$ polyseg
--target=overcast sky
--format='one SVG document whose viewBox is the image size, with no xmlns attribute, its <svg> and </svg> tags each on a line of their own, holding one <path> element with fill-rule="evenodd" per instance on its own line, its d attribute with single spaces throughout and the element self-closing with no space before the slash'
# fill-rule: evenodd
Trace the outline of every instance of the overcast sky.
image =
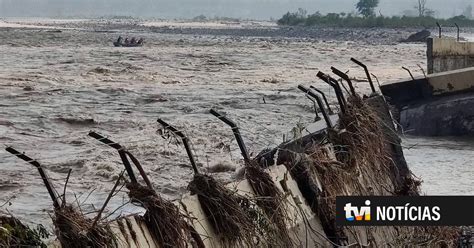
<svg viewBox="0 0 474 248">
<path fill-rule="evenodd" d="M 257 19 L 263 19 L 278 18 L 287 11 L 294 11 L 300 7 L 306 9 L 310 13 L 317 11 L 323 13 L 334 12 L 338 13 L 354 11 L 356 0 L 0 0 L 0 17 L 17 16 L 29 16 L 42 17 L 46 16 L 57 17 L 89 17 L 121 15 L 140 17 L 173 18 L 189 18 L 203 14 L 210 17 L 217 16 Z M 428 0 L 428 7 L 436 11 L 437 17 L 447 17 L 461 14 L 468 4 L 474 5 L 474 0 Z M 404 10 L 412 10 L 417 0 L 381 0 L 376 12 L 385 15 L 401 15 Z"/>
</svg>

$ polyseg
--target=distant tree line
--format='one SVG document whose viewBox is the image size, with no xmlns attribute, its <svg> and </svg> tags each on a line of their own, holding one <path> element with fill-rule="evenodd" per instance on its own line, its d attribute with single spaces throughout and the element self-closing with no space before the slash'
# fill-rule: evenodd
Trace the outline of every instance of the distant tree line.
<svg viewBox="0 0 474 248">
<path fill-rule="evenodd" d="M 454 26 L 455 23 L 464 27 L 474 27 L 474 21 L 472 18 L 472 5 L 468 6 L 462 15 L 457 16 L 447 19 L 439 19 L 434 17 L 435 12 L 427 7 L 427 0 L 416 0 L 416 4 L 414 7 L 418 16 L 383 16 L 381 13 L 377 16 L 374 9 L 378 6 L 379 0 L 361 0 L 355 5 L 357 13 L 329 13 L 325 15 L 318 12 L 308 15 L 306 10 L 300 8 L 295 12 L 287 12 L 276 22 L 280 25 L 288 25 L 293 26 L 297 25 L 306 26 L 314 26 L 312 25 L 339 27 L 387 27 L 391 28 L 402 27 L 430 27 L 435 26 L 437 22 L 444 26 Z"/>
</svg>

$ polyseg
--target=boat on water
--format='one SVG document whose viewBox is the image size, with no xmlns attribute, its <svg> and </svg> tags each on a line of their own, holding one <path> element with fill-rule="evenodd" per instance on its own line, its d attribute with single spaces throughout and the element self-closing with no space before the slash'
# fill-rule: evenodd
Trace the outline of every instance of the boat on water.
<svg viewBox="0 0 474 248">
<path fill-rule="evenodd" d="M 141 38 L 138 40 L 137 40 L 134 38 L 133 38 L 129 41 L 127 37 L 124 41 L 121 36 L 112 44 L 116 47 L 139 47 L 143 46 L 144 42 L 144 40 L 145 39 Z"/>
</svg>

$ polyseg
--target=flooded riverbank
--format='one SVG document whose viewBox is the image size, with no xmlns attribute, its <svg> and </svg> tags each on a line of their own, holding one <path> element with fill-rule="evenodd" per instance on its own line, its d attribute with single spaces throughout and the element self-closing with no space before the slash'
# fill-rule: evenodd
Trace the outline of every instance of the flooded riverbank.
<svg viewBox="0 0 474 248">
<path fill-rule="evenodd" d="M 183 193 L 192 176 L 192 170 L 182 147 L 177 146 L 173 139 L 165 139 L 157 131 L 159 127 L 155 120 L 160 117 L 185 130 L 191 139 L 200 166 L 204 172 L 213 172 L 217 165 L 225 170 L 213 175 L 224 180 L 230 181 L 241 163 L 238 149 L 229 130 L 206 112 L 212 107 L 226 113 L 239 124 L 250 151 L 255 155 L 263 148 L 277 146 L 294 126 L 314 121 L 312 103 L 295 87 L 299 84 L 312 84 L 327 93 L 332 103 L 336 102 L 334 94 L 327 85 L 317 80 L 316 73 L 320 70 L 328 72 L 331 65 L 336 65 L 353 77 L 364 79 L 364 73 L 348 59 L 354 57 L 365 62 L 382 83 L 408 77 L 402 66 L 410 67 L 415 74 L 421 75 L 418 65 L 425 68 L 425 44 L 373 44 L 335 39 L 217 35 L 203 35 L 151 32 L 147 29 L 124 29 L 111 33 L 80 29 L 71 24 L 71 29 L 56 32 L 40 29 L 0 28 L 0 39 L 7 41 L 0 46 L 0 144 L 11 145 L 37 159 L 48 169 L 53 180 L 61 190 L 69 169 L 73 169 L 68 188 L 71 202 L 77 196 L 85 209 L 93 210 L 99 208 L 122 168 L 117 153 L 86 136 L 91 129 L 108 135 L 128 148 L 140 159 L 157 190 L 170 199 L 175 199 Z M 426 180 L 422 189 L 429 194 L 472 194 L 472 142 L 470 149 L 452 149 L 456 141 L 438 141 L 435 149 L 427 139 L 410 138 L 407 144 L 418 144 L 405 152 L 409 165 L 416 174 Z M 51 203 L 36 169 L 4 152 L 0 153 L 0 205 L 9 200 L 12 204 L 4 206 L 12 213 L 28 221 L 50 225 L 48 213 L 51 209 Z M 114 48 L 111 43 L 118 35 L 144 37 L 147 44 L 141 48 Z M 367 82 L 356 82 L 356 90 L 367 93 L 369 89 Z M 125 199 L 116 196 L 111 206 L 119 206 Z M 456 165 L 460 166 L 455 170 L 448 170 Z"/>
</svg>

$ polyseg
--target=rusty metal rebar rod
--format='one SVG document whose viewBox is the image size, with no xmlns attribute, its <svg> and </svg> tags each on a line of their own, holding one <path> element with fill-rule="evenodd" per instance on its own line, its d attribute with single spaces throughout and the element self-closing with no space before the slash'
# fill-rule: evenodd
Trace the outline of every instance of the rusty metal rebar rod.
<svg viewBox="0 0 474 248">
<path fill-rule="evenodd" d="M 308 94 L 307 97 L 309 100 L 313 102 L 313 106 L 315 115 L 315 121 L 317 121 L 321 120 L 321 118 L 318 113 L 318 107 L 316 102 L 317 101 L 312 98 L 312 96 L 311 98 Z"/>
<path fill-rule="evenodd" d="M 377 83 L 379 87 L 380 92 L 381 91 L 381 87 L 378 77 L 374 74 L 371 73 L 372 77 L 374 77 L 375 78 Z"/>
<path fill-rule="evenodd" d="M 95 132 L 90 131 L 89 136 L 94 138 L 103 143 L 117 150 L 118 152 L 129 177 L 132 183 L 136 183 L 138 182 L 135 175 L 133 171 L 133 169 L 128 159 L 129 158 L 130 158 L 139 171 L 139 172 L 146 184 L 152 190 L 152 186 L 151 182 L 145 172 L 143 168 L 139 162 L 134 156 L 118 143 L 115 142 Z"/>
<path fill-rule="evenodd" d="M 361 62 L 355 59 L 356 58 L 351 58 L 350 60 L 358 65 L 364 69 L 365 73 L 370 85 L 372 92 L 372 93 L 376 93 L 376 91 L 372 80 L 367 66 Z"/>
<path fill-rule="evenodd" d="M 310 86 L 310 88 L 321 94 L 326 105 L 327 109 L 329 113 L 330 114 L 334 114 L 334 113 L 331 108 L 328 101 L 326 96 L 324 92 L 318 89 L 313 86 Z"/>
<path fill-rule="evenodd" d="M 219 113 L 213 109 L 210 109 L 210 113 L 231 127 L 232 130 L 237 142 L 244 160 L 247 164 L 250 163 L 251 160 L 248 152 L 237 125 L 231 120 L 225 116 Z"/>
<path fill-rule="evenodd" d="M 341 95 L 341 99 L 345 107 L 346 106 L 347 106 L 346 98 L 345 98 L 343 90 L 342 92 L 341 84 L 340 86 L 339 81 L 332 77 L 328 75 L 327 75 L 329 80 L 333 83 L 335 84 L 339 91 Z M 348 93 L 347 89 L 346 90 Z M 342 85 L 342 82 L 341 83 Z"/>
<path fill-rule="evenodd" d="M 305 93 L 316 99 L 316 100 L 323 115 L 325 121 L 328 128 L 332 128 L 332 126 L 333 126 L 328 114 L 327 113 L 324 108 L 324 105 L 320 97 L 316 94 L 309 88 L 306 87 L 302 85 L 298 85 L 298 89 L 299 89 Z"/>
<path fill-rule="evenodd" d="M 151 182 L 146 174 L 146 173 L 143 168 L 141 164 L 130 152 L 126 150 L 125 153 L 131 160 L 134 164 L 136 168 L 137 168 L 139 172 L 146 184 L 148 188 L 152 189 L 153 191 L 153 187 Z"/>
<path fill-rule="evenodd" d="M 439 33 L 439 38 L 443 37 L 442 36 L 442 28 L 440 24 L 438 23 L 440 22 L 436 22 L 437 27 L 438 25 Z"/>
<path fill-rule="evenodd" d="M 50 180 L 46 173 L 41 166 L 39 162 L 18 151 L 11 147 L 7 147 L 5 150 L 10 153 L 27 162 L 34 166 L 38 169 L 39 173 L 41 176 L 44 184 L 53 202 L 53 205 L 55 209 L 59 209 L 60 207 L 59 200 L 58 202 L 58 197 Z"/>
<path fill-rule="evenodd" d="M 317 121 L 321 119 L 321 118 L 318 113 L 319 110 L 317 105 L 316 100 L 315 100 L 309 96 L 307 96 L 308 99 L 313 102 L 313 106 L 315 115 L 315 120 Z"/>
<path fill-rule="evenodd" d="M 334 67 L 331 67 L 332 72 L 340 77 L 345 80 L 348 84 L 352 95 L 355 96 L 356 96 L 355 90 L 353 86 L 352 82 L 347 74 L 339 70 Z"/>
<path fill-rule="evenodd" d="M 403 66 L 402 65 L 402 69 L 406 70 L 409 74 L 412 79 L 412 80 L 416 80 L 415 79 L 413 75 L 409 69 Z"/>
<path fill-rule="evenodd" d="M 344 92 L 342 90 L 341 86 L 344 87 L 344 88 L 349 95 L 349 91 L 347 91 L 347 90 L 343 83 L 339 84 L 339 81 L 332 77 L 328 75 L 329 80 L 335 84 L 336 84 L 336 85 L 339 90 L 340 93 L 341 91 L 342 99 L 341 97 L 343 104 L 344 102 L 344 106 L 347 106 L 346 98 L 344 96 Z"/>
<path fill-rule="evenodd" d="M 343 93 L 338 83 L 337 82 L 337 80 L 335 80 L 336 82 L 332 81 L 330 76 L 323 73 L 324 72 L 319 71 L 317 74 L 317 77 L 328 84 L 334 89 L 337 99 L 339 105 L 341 110 L 341 112 L 345 113 L 345 101 Z"/>
<path fill-rule="evenodd" d="M 457 40 L 459 43 L 460 39 L 460 28 L 457 23 L 454 23 L 455 27 L 456 25 L 457 31 Z"/>
<path fill-rule="evenodd" d="M 188 156 L 195 174 L 199 174 L 199 173 L 194 157 L 189 144 L 189 139 L 180 131 L 174 127 L 167 123 L 161 119 L 158 119 L 157 122 L 162 125 L 165 129 L 168 129 L 176 135 L 177 135 L 181 138 Z"/>
</svg>

